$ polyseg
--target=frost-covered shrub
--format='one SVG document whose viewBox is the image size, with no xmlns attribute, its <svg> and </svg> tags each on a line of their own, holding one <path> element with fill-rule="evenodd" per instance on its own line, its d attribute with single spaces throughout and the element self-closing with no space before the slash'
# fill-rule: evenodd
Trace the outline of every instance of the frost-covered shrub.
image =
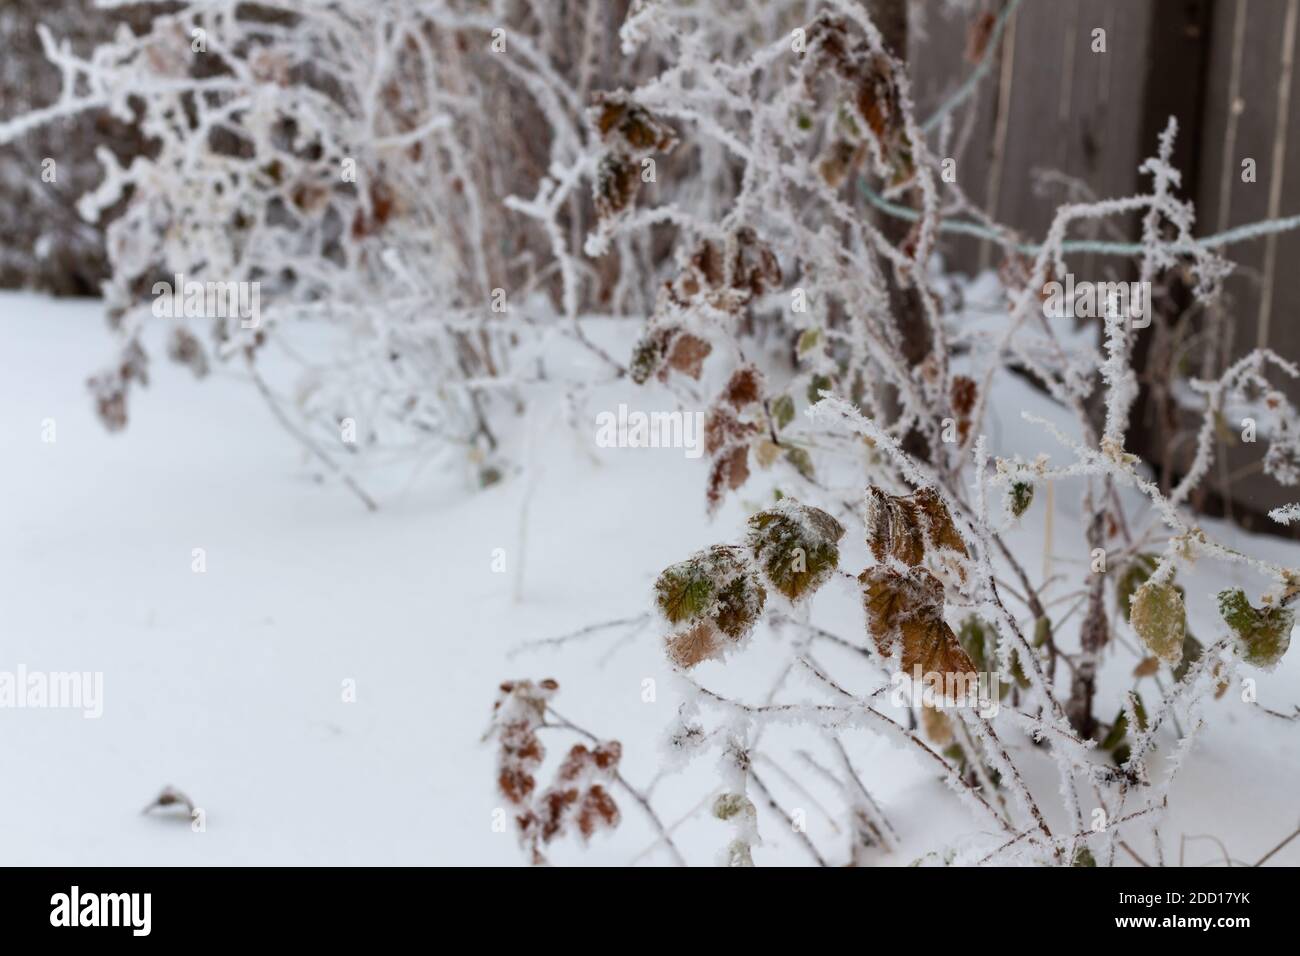
<svg viewBox="0 0 1300 956">
<path fill-rule="evenodd" d="M 100 413 L 112 428 L 126 423 L 129 387 L 147 382 L 149 358 L 140 331 L 161 279 L 258 283 L 268 307 L 256 323 L 231 314 L 200 330 L 177 325 L 166 350 L 196 373 L 235 360 L 323 461 L 335 462 L 341 423 L 359 427 L 358 446 L 432 437 L 484 458 L 496 452 L 496 420 L 515 411 L 559 337 L 591 352 L 598 375 L 665 384 L 687 405 L 707 387 L 705 510 L 715 513 L 766 474 L 782 495 L 711 546 L 664 570 L 654 590 L 667 655 L 688 688 L 670 738 L 676 756 L 718 755 L 725 780 L 713 814 L 733 827 L 725 862 L 752 863 L 759 805 L 776 805 L 755 770 L 768 724 L 802 720 L 840 763 L 829 773 L 851 810 L 849 860 L 867 863 L 896 837 L 834 735 L 863 728 L 888 735 L 938 771 L 996 840 L 976 839 L 942 858 L 962 862 L 1112 863 L 1123 826 L 1157 826 L 1174 772 L 1198 730 L 1203 701 L 1226 692 L 1239 667 L 1272 667 L 1288 649 L 1298 573 L 1220 545 L 1195 522 L 1188 506 L 1216 457 L 1216 431 L 1228 406 L 1259 406 L 1269 444 L 1263 467 L 1285 484 L 1300 477 L 1300 433 L 1272 375 L 1300 376 L 1294 364 L 1263 350 L 1190 381 L 1169 362 L 1164 389 L 1202 421 L 1182 473 L 1155 480 L 1128 440 L 1139 384 L 1133 356 L 1139 316 L 1106 310 L 1097 346 L 1054 319 L 1052 285 L 1069 275 L 1077 231 L 1136 216 L 1141 240 L 1120 246 L 1155 307 L 1140 317 L 1161 334 L 1176 288 L 1217 309 L 1228 241 L 1282 226 L 1265 223 L 1212 243 L 1198 238 L 1171 159 L 1176 127 L 1171 121 L 1142 170 L 1149 187 L 1137 196 L 1062 204 L 1042 242 L 1029 244 L 976 208 L 941 170 L 966 93 L 923 120 L 915 115 L 907 72 L 861 4 L 847 0 L 551 2 L 535 0 L 180 2 L 161 6 L 147 33 L 125 32 L 84 59 L 41 36 L 66 90 L 45 118 L 95 107 L 138 125 L 152 147 L 125 169 L 104 153 L 105 181 L 82 201 L 87 216 L 125 202 L 109 233 L 110 305 L 122 338 L 121 358 L 93 382 Z M 619 819 L 608 789 L 622 750 L 594 739 L 569 753 L 552 788 L 537 790 L 551 685 L 504 685 L 494 729 L 503 745 L 498 782 L 531 857 L 572 825 L 584 836 Z M 1077 619 L 1048 605 L 1027 561 L 1006 543 L 1015 522 L 1033 516 L 1039 490 L 1071 478 L 1083 484 Z M 703 687 L 691 670 L 709 660 L 730 667 L 763 624 L 794 633 L 782 672 L 806 672 L 829 703 L 778 701 L 781 685 L 738 696 Z M 1031 382 L 1073 422 L 1074 435 L 1035 419 L 1044 452 L 992 460 L 984 428 L 996 387 L 1013 372 Z M 970 323 L 960 282 L 943 272 L 938 240 L 947 229 L 984 237 L 1000 256 L 994 321 Z M 1259 587 L 1220 594 L 1217 636 L 1193 633 L 1177 573 L 1203 560 L 1243 565 L 1260 574 Z M 1134 676 L 1158 684 L 1159 700 L 1101 688 L 1097 666 L 1117 644 L 1116 626 L 1130 630 L 1144 648 Z M 898 674 L 936 680 L 940 706 L 909 709 L 922 733 L 873 704 Z M 291 420 L 261 372 L 263 354 L 278 345 L 306 361 Z M 644 316 L 637 344 L 618 356 L 589 340 L 581 321 L 592 313 Z M 832 586 L 850 587 L 863 622 L 855 635 L 811 625 L 810 607 Z M 846 647 L 875 671 L 876 687 L 856 686 L 822 666 L 811 650 L 816 641 Z M 972 56 L 987 58 L 1006 15 L 974 17 Z M 1038 758 L 1052 762 L 1059 785 L 1046 794 L 1021 767 Z M 997 689 L 970 702 L 964 677 L 992 673 Z M 1170 759 L 1152 761 L 1158 732 L 1178 727 Z M 1046 799 L 1063 801 L 1067 825 L 1049 825 Z M 1120 490 L 1144 502 L 1142 513 L 1126 513 Z M 0 124 L 2 142 L 32 122 Z"/>
<path fill-rule="evenodd" d="M 526 0 L 419 2 L 196 0 L 158 5 L 141 33 L 124 27 L 85 58 L 41 27 L 45 55 L 63 76 L 62 96 L 42 110 L 0 124 L 0 142 L 13 141 L 50 120 L 95 110 L 132 126 L 148 145 L 128 166 L 101 148 L 102 180 L 78 205 L 89 221 L 113 208 L 107 242 L 111 275 L 104 292 L 122 355 L 91 382 L 103 419 L 110 429 L 126 424 L 131 390 L 148 378 L 142 319 L 167 295 L 162 285 L 193 282 L 259 290 L 261 316 L 201 307 L 175 328 L 167 350 L 197 372 L 227 361 L 250 371 L 281 414 L 291 404 L 294 429 L 323 461 L 379 443 L 399 447 L 430 439 L 465 447 L 476 461 L 497 451 L 493 418 L 518 409 L 520 383 L 537 375 L 537 353 L 559 336 L 593 350 L 609 372 L 624 367 L 588 341 L 577 317 L 640 308 L 655 284 L 652 240 L 628 239 L 600 263 L 583 256 L 581 246 L 596 217 L 642 183 L 616 164 L 671 149 L 669 130 L 643 140 L 637 110 L 620 110 L 618 88 L 646 69 L 637 58 L 623 58 L 609 43 L 617 10 L 598 0 L 558 6 Z M 304 367 L 290 403 L 259 377 L 264 352 L 277 348 Z M 597 158 L 593 143 L 607 141 L 623 159 Z M 604 179 L 608 197 L 594 197 L 586 184 Z"/>
<path fill-rule="evenodd" d="M 749 822 L 723 854 L 732 865 L 752 862 L 755 804 L 778 807 L 755 771 L 769 726 L 797 721 L 835 753 L 838 734 L 867 728 L 897 740 L 938 770 L 980 822 L 1001 834 L 940 855 L 949 862 L 1113 863 L 1124 828 L 1158 828 L 1173 776 L 1201 725 L 1204 700 L 1225 694 L 1241 665 L 1271 667 L 1287 649 L 1300 573 L 1220 545 L 1195 523 L 1187 504 L 1215 458 L 1215 432 L 1227 404 L 1260 399 L 1275 410 L 1289 408 L 1267 376 L 1299 374 L 1295 366 L 1269 351 L 1253 351 L 1212 380 L 1175 383 L 1198 400 L 1201 422 L 1192 457 L 1175 481 L 1159 483 L 1127 444 L 1138 392 L 1132 346 L 1144 327 L 1161 324 L 1169 288 L 1180 284 L 1208 309 L 1218 307 L 1221 281 L 1231 268 L 1218 243 L 1194 238 L 1192 206 L 1178 197 L 1179 174 L 1170 164 L 1176 127 L 1172 120 L 1143 169 L 1151 189 L 1134 197 L 1063 204 L 1043 242 L 1026 254 L 1017 236 L 984 218 L 940 172 L 940 145 L 952 135 L 949 115 L 915 118 L 905 71 L 857 3 L 815 3 L 771 32 L 753 31 L 730 57 L 709 46 L 710 7 L 639 4 L 622 27 L 625 51 L 654 50 L 665 66 L 619 101 L 649 134 L 672 128 L 676 155 L 725 153 L 737 170 L 710 191 L 724 203 L 642 202 L 615 161 L 595 188 L 607 198 L 585 250 L 602 255 L 617 239 L 667 221 L 676 226 L 674 265 L 630 360 L 635 381 L 725 382 L 708 409 L 705 448 L 712 462 L 704 497 L 710 512 L 764 469 L 786 497 L 752 516 L 744 543 L 720 543 L 665 569 L 653 590 L 667 657 L 685 678 L 686 695 L 670 737 L 679 755 L 719 758 L 725 777 L 715 816 Z M 1129 253 L 1143 289 L 1157 289 L 1154 313 L 1103 309 L 1100 349 L 1085 345 L 1052 315 L 1050 283 L 1070 273 L 1071 229 L 1135 213 L 1142 234 Z M 1049 608 L 1028 561 L 1007 547 L 1006 533 L 1033 508 L 1036 489 L 1070 478 L 1083 484 L 1079 617 Z M 990 459 L 982 428 L 994 387 L 1013 370 L 1031 380 L 1074 421 L 1078 439 L 1027 415 L 1048 450 L 1031 459 Z M 1003 320 L 968 328 L 958 285 L 937 269 L 937 237 L 954 216 L 1002 249 Z M 792 636 L 777 685 L 738 695 L 711 690 L 688 673 L 705 660 L 730 662 L 762 622 Z M 1177 571 L 1206 561 L 1245 565 L 1259 573 L 1258 599 L 1233 589 L 1220 594 L 1218 636 L 1202 642 L 1189 629 Z M 845 757 L 833 779 L 855 814 L 850 860 L 865 863 L 894 841 L 862 778 Z M 1118 642 L 1115 626 L 1136 636 L 1144 652 L 1133 675 L 1155 680 L 1155 703 L 1132 691 L 1103 696 L 1097 668 Z M 864 616 L 859 634 L 832 633 L 809 623 L 808 606 L 831 580 L 856 589 Z M 938 694 L 918 707 L 922 734 L 889 716 L 874 703 L 901 676 Z M 812 651 L 821 641 L 855 651 L 876 671 L 875 686 L 853 686 L 825 668 Z M 1284 412 L 1271 432 L 1265 467 L 1282 482 L 1294 481 L 1292 430 Z M 786 674 L 809 675 L 830 703 L 780 700 Z M 1055 792 L 1031 788 L 1024 766 L 1048 759 L 1059 777 Z M 865 567 L 844 565 L 841 538 L 861 533 L 871 557 Z M 1174 752 L 1154 761 L 1159 733 L 1172 726 Z M 1046 800 L 1063 801 L 1067 825 L 1049 824 Z M 1145 508 L 1126 515 L 1119 489 L 1137 493 Z M 994 676 L 992 694 L 969 693 L 978 674 Z M 830 859 L 796 827 L 814 860 Z"/>
<path fill-rule="evenodd" d="M 559 336 L 593 352 L 603 373 L 635 378 L 696 369 L 712 346 L 687 327 L 759 306 L 780 281 L 780 268 L 769 242 L 731 223 L 741 161 L 720 138 L 700 138 L 680 149 L 674 124 L 694 113 L 662 119 L 656 107 L 690 76 L 660 67 L 677 46 L 728 62 L 784 37 L 818 5 L 788 0 L 756 7 L 724 0 L 702 5 L 502 0 L 391 3 L 198 0 L 157 5 L 146 30 L 121 29 L 84 58 L 46 29 L 39 31 L 46 55 L 63 76 L 63 93 L 51 106 L 0 125 L 0 142 L 10 142 L 46 121 L 94 110 L 131 125 L 148 145 L 128 166 L 101 149 L 102 181 L 78 205 L 90 221 L 109 211 L 107 304 L 121 340 L 120 356 L 91 382 L 95 400 L 110 429 L 127 423 L 132 388 L 149 380 L 141 319 L 179 282 L 259 289 L 262 314 L 256 318 L 199 307 L 198 322 L 177 323 L 165 350 L 199 374 L 228 361 L 247 371 L 317 457 L 339 469 L 340 452 L 435 439 L 463 446 L 477 462 L 498 450 L 493 418 L 517 411 L 529 381 L 547 373 L 539 357 Z M 646 314 L 656 319 L 629 364 L 592 344 L 578 320 L 588 314 Z M 854 50 L 803 81 L 858 83 L 863 97 L 881 97 L 873 122 L 897 122 L 883 60 L 856 62 Z M 746 75 L 753 89 L 727 94 L 725 123 L 746 126 L 745 98 L 777 95 L 786 77 L 758 63 Z M 259 376 L 264 352 L 277 348 L 303 367 L 290 399 Z M 737 446 L 718 447 L 713 494 L 742 480 Z M 840 24 L 822 19 L 809 32 L 809 43 L 834 46 Z M 813 383 L 830 379 L 823 342 Z M 820 255 L 835 243 L 827 234 L 807 254 Z M 873 160 L 906 167 L 902 154 Z M 807 465 L 799 450 L 785 451 L 797 466 Z"/>
</svg>

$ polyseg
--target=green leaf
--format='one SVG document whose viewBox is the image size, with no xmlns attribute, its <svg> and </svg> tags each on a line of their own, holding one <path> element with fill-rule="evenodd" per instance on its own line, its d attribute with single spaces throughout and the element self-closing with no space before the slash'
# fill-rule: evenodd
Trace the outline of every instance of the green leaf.
<svg viewBox="0 0 1300 956">
<path fill-rule="evenodd" d="M 629 367 L 631 379 L 637 384 L 643 384 L 660 369 L 666 353 L 667 337 L 662 329 L 655 329 L 643 336 L 635 345 Z"/>
<path fill-rule="evenodd" d="M 666 569 L 655 583 L 656 602 L 665 619 L 676 628 L 667 638 L 667 654 L 678 665 L 689 668 L 704 660 L 721 658 L 727 650 L 749 635 L 765 607 L 766 591 L 753 572 L 741 548 L 730 546 L 714 546 Z"/>
<path fill-rule="evenodd" d="M 986 642 L 987 626 L 983 620 L 976 615 L 970 615 L 962 621 L 958 633 L 958 639 L 977 669 L 981 671 L 989 671 L 988 660 L 986 654 Z"/>
<path fill-rule="evenodd" d="M 1126 619 L 1130 617 L 1131 611 L 1131 599 L 1133 594 L 1142 584 L 1146 582 L 1154 571 L 1158 563 L 1158 556 L 1144 553 L 1139 555 L 1126 567 L 1117 584 L 1117 599 L 1123 615 Z"/>
<path fill-rule="evenodd" d="M 1035 623 L 1034 632 L 1033 646 L 1037 648 L 1045 645 L 1051 637 L 1052 631 L 1050 619 L 1045 616 L 1036 619 Z"/>
<path fill-rule="evenodd" d="M 750 609 L 755 602 L 760 610 L 765 596 L 752 573 L 740 548 L 719 545 L 697 553 L 686 560 L 673 565 L 662 572 L 655 584 L 656 602 L 668 622 L 675 625 L 694 621 L 709 612 L 717 620 L 720 628 L 734 638 L 745 628 L 736 626 L 736 622 L 752 616 Z"/>
<path fill-rule="evenodd" d="M 1017 518 L 1023 515 L 1031 505 L 1034 494 L 1034 485 L 1028 482 L 1018 481 L 1012 484 L 1009 494 L 1009 506 L 1012 514 Z"/>
<path fill-rule="evenodd" d="M 1218 599 L 1220 613 L 1237 638 L 1243 658 L 1250 664 L 1269 670 L 1278 663 L 1289 647 L 1291 629 L 1294 625 L 1295 613 L 1292 609 L 1267 606 L 1261 609 L 1253 607 L 1240 589 L 1220 591 Z"/>
<path fill-rule="evenodd" d="M 1122 710 L 1099 745 L 1102 750 L 1113 750 L 1124 741 L 1126 732 L 1127 720 Z"/>
<path fill-rule="evenodd" d="M 797 351 L 800 356 L 805 355 L 817 347 L 821 340 L 822 334 L 820 328 L 808 328 L 802 332 L 798 340 L 797 347 Z"/>
<path fill-rule="evenodd" d="M 795 417 L 795 407 L 793 399 L 787 394 L 782 394 L 774 399 L 771 404 L 771 413 L 778 430 L 785 428 Z"/>
<path fill-rule="evenodd" d="M 818 403 L 821 399 L 819 392 L 824 390 L 828 391 L 833 388 L 833 381 L 829 376 L 819 373 L 813 375 L 809 383 L 807 390 L 807 398 L 810 403 Z"/>
<path fill-rule="evenodd" d="M 962 623 L 958 632 L 958 641 L 971 659 L 977 671 L 990 673 L 997 670 L 995 656 L 997 640 L 997 633 L 977 615 L 969 615 Z M 1017 652 L 1012 652 L 1012 677 L 1021 688 L 1029 687 L 1029 683 L 1022 670 Z M 999 698 L 1004 698 L 1010 691 L 1010 684 L 1000 682 Z"/>
<path fill-rule="evenodd" d="M 750 517 L 747 544 L 768 582 L 792 602 L 814 593 L 831 575 L 838 566 L 839 554 L 837 543 L 844 533 L 844 528 L 828 513 L 786 497 L 773 508 L 759 512 Z"/>
<path fill-rule="evenodd" d="M 720 820 L 729 820 L 741 814 L 752 816 L 756 814 L 754 805 L 745 795 L 737 793 L 722 793 L 715 799 L 712 809 L 713 816 Z"/>
<path fill-rule="evenodd" d="M 1130 623 L 1149 650 L 1157 657 L 1172 667 L 1178 665 L 1182 657 L 1185 632 L 1185 610 L 1181 593 L 1172 585 L 1148 580 L 1138 588 L 1131 601 Z"/>
<path fill-rule="evenodd" d="M 812 480 L 815 474 L 811 457 L 805 448 L 798 447 L 790 447 L 785 454 L 786 459 L 805 479 Z"/>
<path fill-rule="evenodd" d="M 1128 720 L 1125 711 L 1121 709 L 1105 738 L 1100 742 L 1100 749 L 1111 752 L 1112 760 L 1120 767 L 1127 762 L 1132 751 L 1127 740 Z M 1145 730 L 1148 724 L 1146 711 L 1140 695 L 1134 693 L 1134 710 L 1140 730 Z"/>
<path fill-rule="evenodd" d="M 1013 678 L 1017 684 L 1022 690 L 1027 689 L 1031 686 L 1031 682 L 1025 673 L 1020 660 L 1020 650 L 1013 650 L 1011 656 L 1011 673 Z M 1003 686 L 1002 695 L 1009 689 Z"/>
<path fill-rule="evenodd" d="M 1185 635 L 1183 647 L 1183 653 L 1181 663 L 1173 670 L 1173 677 L 1175 681 L 1181 681 L 1191 667 L 1201 656 L 1204 650 L 1203 646 L 1190 632 Z"/>
<path fill-rule="evenodd" d="M 1097 863 L 1093 854 L 1087 846 L 1080 846 L 1076 852 L 1072 866 L 1075 867 L 1097 867 Z"/>
<path fill-rule="evenodd" d="M 655 584 L 656 602 L 667 621 L 674 625 L 693 620 L 701 615 L 711 606 L 715 591 L 714 583 L 708 573 L 706 563 L 695 557 L 671 566 L 662 572 Z"/>
</svg>

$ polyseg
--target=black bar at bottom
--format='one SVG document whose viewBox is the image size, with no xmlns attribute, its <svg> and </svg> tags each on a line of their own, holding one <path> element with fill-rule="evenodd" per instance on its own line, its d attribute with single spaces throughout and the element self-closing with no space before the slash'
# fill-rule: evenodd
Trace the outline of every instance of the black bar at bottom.
<svg viewBox="0 0 1300 956">
<path fill-rule="evenodd" d="M 7 943 L 31 937 L 69 937 L 80 943 L 146 940 L 210 942 L 281 939 L 297 944 L 395 941 L 430 932 L 468 934 L 466 942 L 505 946 L 508 935 L 614 941 L 634 927 L 704 926 L 700 931 L 734 943 L 736 933 L 764 932 L 775 923 L 828 928 L 844 920 L 861 928 L 961 926 L 961 933 L 1068 929 L 1072 937 L 1195 932 L 1217 940 L 1260 929 L 1281 932 L 1294 912 L 1293 871 L 1285 868 L 965 869 L 792 870 L 632 869 L 599 872 L 591 869 L 215 869 L 51 868 L 6 870 L 0 877 L 0 921 Z"/>
</svg>

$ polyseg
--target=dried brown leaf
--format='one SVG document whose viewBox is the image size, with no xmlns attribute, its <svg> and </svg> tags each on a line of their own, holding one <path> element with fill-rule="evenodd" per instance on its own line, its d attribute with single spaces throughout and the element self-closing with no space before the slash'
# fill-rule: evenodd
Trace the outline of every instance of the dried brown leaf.
<svg viewBox="0 0 1300 956">
<path fill-rule="evenodd" d="M 602 219 L 609 219 L 633 205 L 640 188 L 641 179 L 638 166 L 630 157 L 612 152 L 601 159 L 593 184 L 593 198 L 598 216 Z"/>
<path fill-rule="evenodd" d="M 720 656 L 724 648 L 723 638 L 719 630 L 709 621 L 705 620 L 686 630 L 670 636 L 667 640 L 667 651 L 671 660 L 679 666 L 688 669 L 706 660 L 713 659 Z"/>
<path fill-rule="evenodd" d="M 1141 678 L 1151 676 L 1157 674 L 1159 670 L 1160 662 L 1158 658 L 1154 657 L 1145 657 L 1136 665 L 1133 672 L 1133 676 Z"/>
<path fill-rule="evenodd" d="M 750 471 L 748 465 L 748 445 L 737 445 L 728 448 L 714 458 L 707 481 L 706 492 L 706 504 L 710 514 L 718 507 L 726 490 L 735 490 L 741 487 L 749 477 Z"/>
<path fill-rule="evenodd" d="M 926 738 L 937 747 L 944 748 L 952 744 L 954 739 L 953 729 L 947 715 L 929 704 L 921 708 L 921 725 Z"/>
<path fill-rule="evenodd" d="M 873 486 L 869 486 L 867 492 L 866 522 L 869 545 L 878 562 L 892 557 L 909 567 L 919 566 L 929 552 L 952 551 L 964 557 L 969 553 L 941 496 L 932 487 L 923 488 L 909 496 L 892 496 Z"/>
<path fill-rule="evenodd" d="M 705 340 L 689 332 L 680 332 L 672 340 L 668 348 L 666 362 L 667 366 L 680 372 L 695 380 L 700 378 L 704 361 L 712 351 L 712 346 Z"/>
<path fill-rule="evenodd" d="M 911 675 L 919 666 L 921 674 L 968 675 L 975 672 L 974 665 L 943 616 L 943 586 L 932 574 L 920 568 L 911 568 L 906 574 L 878 565 L 863 572 L 860 576 L 869 629 L 878 650 L 884 657 L 897 660 L 902 671 Z"/>
<path fill-rule="evenodd" d="M 754 365 L 746 365 L 737 369 L 730 378 L 722 393 L 722 399 L 739 410 L 759 401 L 762 396 L 763 379 L 760 371 Z"/>
<path fill-rule="evenodd" d="M 985 11 L 976 15 L 968 25 L 965 59 L 972 64 L 978 63 L 983 57 L 986 51 L 996 23 L 996 16 L 991 11 Z"/>
</svg>

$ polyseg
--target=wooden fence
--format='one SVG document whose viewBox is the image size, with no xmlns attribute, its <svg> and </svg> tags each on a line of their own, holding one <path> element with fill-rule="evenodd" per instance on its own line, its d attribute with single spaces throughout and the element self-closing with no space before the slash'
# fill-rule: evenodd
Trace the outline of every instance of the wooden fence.
<svg viewBox="0 0 1300 956">
<path fill-rule="evenodd" d="M 1180 127 L 1174 159 L 1182 175 L 1182 195 L 1196 202 L 1198 236 L 1261 220 L 1300 214 L 1300 98 L 1295 78 L 1296 37 L 1300 0 L 1021 0 L 1010 12 L 979 87 L 968 132 L 955 120 L 952 132 L 954 147 L 967 137 L 958 162 L 958 181 L 974 202 L 999 221 L 1038 239 L 1046 233 L 1054 208 L 1072 195 L 1059 172 L 1099 198 L 1131 195 L 1150 186 L 1138 166 L 1156 150 L 1156 138 L 1172 114 Z M 1293 360 L 1300 360 L 1300 232 L 1287 232 L 1230 246 L 1226 253 L 1239 267 L 1227 284 L 1229 356 L 1264 345 Z M 973 69 L 965 56 L 971 15 L 954 16 L 947 4 L 912 2 L 908 54 L 920 115 L 928 116 Z M 1258 472 L 1264 445 L 1249 447 L 1226 441 L 1227 464 L 1215 474 L 1222 505 L 1247 525 L 1259 525 L 1260 512 L 1300 497 L 1300 489 L 1283 488 Z M 970 272 L 992 264 L 990 244 L 964 237 L 954 244 L 954 265 Z M 1101 277 L 1122 264 L 1085 255 L 1074 266 L 1079 277 Z M 988 0 L 978 10 L 1000 15 L 1014 0 Z M 1138 237 L 1136 222 L 1121 224 L 1129 239 Z M 1253 161 L 1253 177 L 1243 175 L 1246 160 Z"/>
</svg>

